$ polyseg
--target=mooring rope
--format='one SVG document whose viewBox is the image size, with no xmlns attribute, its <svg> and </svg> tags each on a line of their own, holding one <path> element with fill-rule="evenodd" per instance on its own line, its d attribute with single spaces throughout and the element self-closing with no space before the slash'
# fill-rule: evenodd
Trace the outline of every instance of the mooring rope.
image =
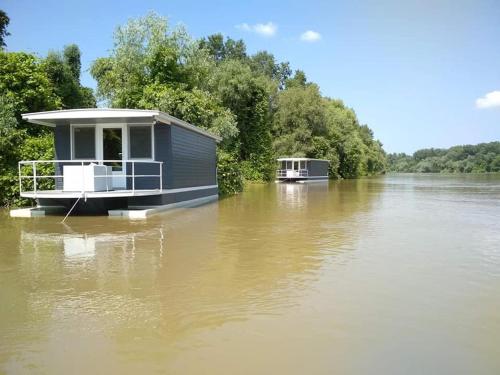
<svg viewBox="0 0 500 375">
<path fill-rule="evenodd" d="M 64 218 L 61 222 L 61 224 L 64 224 L 65 221 L 72 211 L 82 197 L 83 197 L 84 193 L 82 193 L 82 194 L 75 202 Z"/>
</svg>

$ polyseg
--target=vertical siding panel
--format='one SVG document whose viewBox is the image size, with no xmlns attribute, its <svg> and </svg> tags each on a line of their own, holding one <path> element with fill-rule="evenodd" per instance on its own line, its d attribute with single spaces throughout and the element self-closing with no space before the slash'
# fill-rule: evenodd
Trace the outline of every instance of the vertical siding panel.
<svg viewBox="0 0 500 375">
<path fill-rule="evenodd" d="M 310 160 L 309 163 L 309 175 L 312 176 L 327 176 L 328 174 L 328 163 L 327 161 L 315 160 Z"/>
<path fill-rule="evenodd" d="M 54 132 L 54 137 L 55 159 L 58 160 L 67 160 L 71 159 L 71 155 L 70 124 L 64 125 L 56 125 Z M 63 163 L 55 163 L 55 171 L 57 175 L 62 175 L 63 169 Z M 62 178 L 56 178 L 55 183 L 56 189 L 62 190 L 63 186 L 63 182 Z"/>
<path fill-rule="evenodd" d="M 178 188 L 199 186 L 212 185 L 216 185 L 216 143 L 214 139 L 178 126 L 171 125 L 171 168 L 168 173 L 172 178 L 172 184 L 169 188 Z"/>
</svg>

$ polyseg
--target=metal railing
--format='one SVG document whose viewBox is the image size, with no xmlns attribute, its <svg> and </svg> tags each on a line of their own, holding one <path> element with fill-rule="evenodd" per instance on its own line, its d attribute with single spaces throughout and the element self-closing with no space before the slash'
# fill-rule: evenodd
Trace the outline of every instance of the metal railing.
<svg viewBox="0 0 500 375">
<path fill-rule="evenodd" d="M 304 177 L 308 177 L 308 170 L 306 169 L 295 170 L 291 169 L 278 169 L 276 172 L 276 177 L 279 178 L 289 178 Z"/>
<path fill-rule="evenodd" d="M 144 190 L 163 190 L 163 162 L 159 161 L 119 160 L 96 160 L 88 159 L 86 160 L 48 160 L 22 161 L 18 162 L 19 188 L 20 193 L 27 192 L 36 194 L 38 191 L 57 190 L 65 190 L 63 189 L 57 189 L 57 178 L 64 187 L 64 179 L 70 177 L 65 175 L 64 170 L 64 166 L 81 166 L 81 187 L 75 191 L 79 191 L 83 194 L 88 192 L 101 191 L 131 190 L 132 192 Z M 89 181 L 85 168 L 92 165 L 106 166 L 104 174 L 96 175 L 92 174 L 92 185 L 95 185 L 97 179 L 105 179 L 105 190 L 89 190 L 85 188 Z M 136 164 L 149 164 L 158 166 L 158 174 L 136 174 Z M 136 178 L 157 178 L 159 183 L 153 187 L 136 189 Z M 24 182 L 27 180 L 31 181 L 32 190 L 23 190 Z M 113 174 L 112 167 L 120 166 L 125 173 Z M 115 186 L 118 184 L 112 184 L 118 180 L 126 183 L 124 188 Z M 53 179 L 53 183 L 40 184 L 41 179 L 49 180 Z M 130 168 L 131 174 L 126 173 Z"/>
</svg>

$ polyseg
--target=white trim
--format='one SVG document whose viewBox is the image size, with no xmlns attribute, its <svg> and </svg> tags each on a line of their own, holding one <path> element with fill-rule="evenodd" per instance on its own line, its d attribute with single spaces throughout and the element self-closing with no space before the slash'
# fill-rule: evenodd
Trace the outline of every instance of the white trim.
<svg viewBox="0 0 500 375">
<path fill-rule="evenodd" d="M 203 186 L 199 186 L 186 188 L 146 190 L 114 190 L 98 192 L 84 192 L 83 194 L 84 198 L 108 198 L 121 197 L 144 196 L 159 195 L 179 193 L 191 191 L 204 190 L 218 188 L 218 185 L 207 185 Z M 46 198 L 44 199 L 77 198 L 82 197 L 82 192 L 68 192 L 60 190 L 50 190 L 48 191 L 37 191 L 36 193 L 32 191 L 25 191 L 20 193 L 20 196 L 28 198 Z"/>
<path fill-rule="evenodd" d="M 329 162 L 329 160 L 323 159 L 304 158 L 298 157 L 288 157 L 290 158 L 284 157 L 280 157 L 282 158 L 278 158 L 277 161 L 322 161 Z"/>
<path fill-rule="evenodd" d="M 79 124 L 75 123 L 75 124 L 71 123 L 70 126 L 70 159 L 73 160 L 88 160 L 93 158 L 75 158 L 74 151 L 74 129 L 77 128 L 90 127 L 94 128 L 94 155 L 93 159 L 98 159 L 97 157 L 98 149 L 97 132 L 97 128 L 95 124 Z"/>
<path fill-rule="evenodd" d="M 118 178 L 118 176 L 127 175 L 128 146 L 128 136 L 127 127 L 126 123 L 104 123 L 102 124 L 96 124 L 97 144 L 98 145 L 97 152 L 97 159 L 100 160 L 106 159 L 104 157 L 104 129 L 121 129 L 122 143 L 122 154 L 121 161 L 122 159 L 121 171 L 112 171 L 111 174 L 117 177 L 113 179 L 113 188 L 126 188 L 127 182 L 127 177 L 122 177 Z"/>
<path fill-rule="evenodd" d="M 329 179 L 313 179 L 311 180 L 301 180 L 296 182 L 299 183 L 304 184 L 309 183 L 319 183 L 324 182 L 328 183 L 329 181 Z"/>
<path fill-rule="evenodd" d="M 157 110 L 127 109 L 101 108 L 91 108 L 87 109 L 75 109 L 50 111 L 34 112 L 22 114 L 22 118 L 30 122 L 34 120 L 38 121 L 42 124 L 50 126 L 56 126 L 50 120 L 86 119 L 103 118 L 124 118 L 151 117 L 156 116 L 161 112 Z"/>
<path fill-rule="evenodd" d="M 218 188 L 218 185 L 206 185 L 204 186 L 199 186 L 186 188 L 168 189 L 164 189 L 162 193 L 163 194 L 167 194 L 192 191 L 200 190 L 204 190 L 209 189 Z"/>
<path fill-rule="evenodd" d="M 114 118 L 124 120 L 128 119 L 149 117 L 162 123 L 169 125 L 174 124 L 196 132 L 220 142 L 222 138 L 212 134 L 196 126 L 179 119 L 166 113 L 156 110 L 122 109 L 98 108 L 92 109 L 79 109 L 63 110 L 40 112 L 28 113 L 22 114 L 22 119 L 32 123 L 51 127 L 55 127 L 57 123 L 66 120 L 71 120 L 94 119 L 98 121 L 100 119 L 110 119 Z"/>
<path fill-rule="evenodd" d="M 151 207 L 143 209 L 134 209 L 134 206 L 129 207 L 129 209 L 117 210 L 109 210 L 107 214 L 111 217 L 123 217 L 131 219 L 145 219 L 149 216 L 168 210 L 176 208 L 181 208 L 190 207 L 207 203 L 218 200 L 218 195 L 212 195 L 210 196 L 202 197 L 184 201 L 182 201 L 164 205 Z"/>
<path fill-rule="evenodd" d="M 277 177 L 279 181 L 280 180 L 298 180 L 319 179 L 329 179 L 329 176 L 306 176 L 288 177 L 282 176 L 284 177 Z"/>
</svg>

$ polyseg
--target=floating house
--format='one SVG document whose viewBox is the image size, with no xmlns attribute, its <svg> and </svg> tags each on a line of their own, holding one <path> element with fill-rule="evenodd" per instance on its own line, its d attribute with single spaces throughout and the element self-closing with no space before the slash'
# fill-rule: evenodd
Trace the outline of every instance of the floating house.
<svg viewBox="0 0 500 375">
<path fill-rule="evenodd" d="M 329 161 L 327 160 L 304 158 L 278 158 L 278 168 L 276 174 L 277 182 L 300 182 L 300 183 L 316 181 L 324 181 L 328 180 L 328 173 Z"/>
<path fill-rule="evenodd" d="M 159 210 L 190 204 L 198 204 L 217 199 L 218 193 L 216 162 L 216 145 L 221 139 L 193 125 L 157 110 L 109 109 L 76 109 L 23 114 L 23 119 L 33 124 L 54 128 L 55 160 L 32 160 L 19 162 L 19 174 L 20 196 L 37 200 L 38 208 L 30 211 L 28 216 L 43 215 L 48 208 L 61 207 L 83 213 L 99 213 L 106 212 L 111 216 L 144 217 Z"/>
</svg>

